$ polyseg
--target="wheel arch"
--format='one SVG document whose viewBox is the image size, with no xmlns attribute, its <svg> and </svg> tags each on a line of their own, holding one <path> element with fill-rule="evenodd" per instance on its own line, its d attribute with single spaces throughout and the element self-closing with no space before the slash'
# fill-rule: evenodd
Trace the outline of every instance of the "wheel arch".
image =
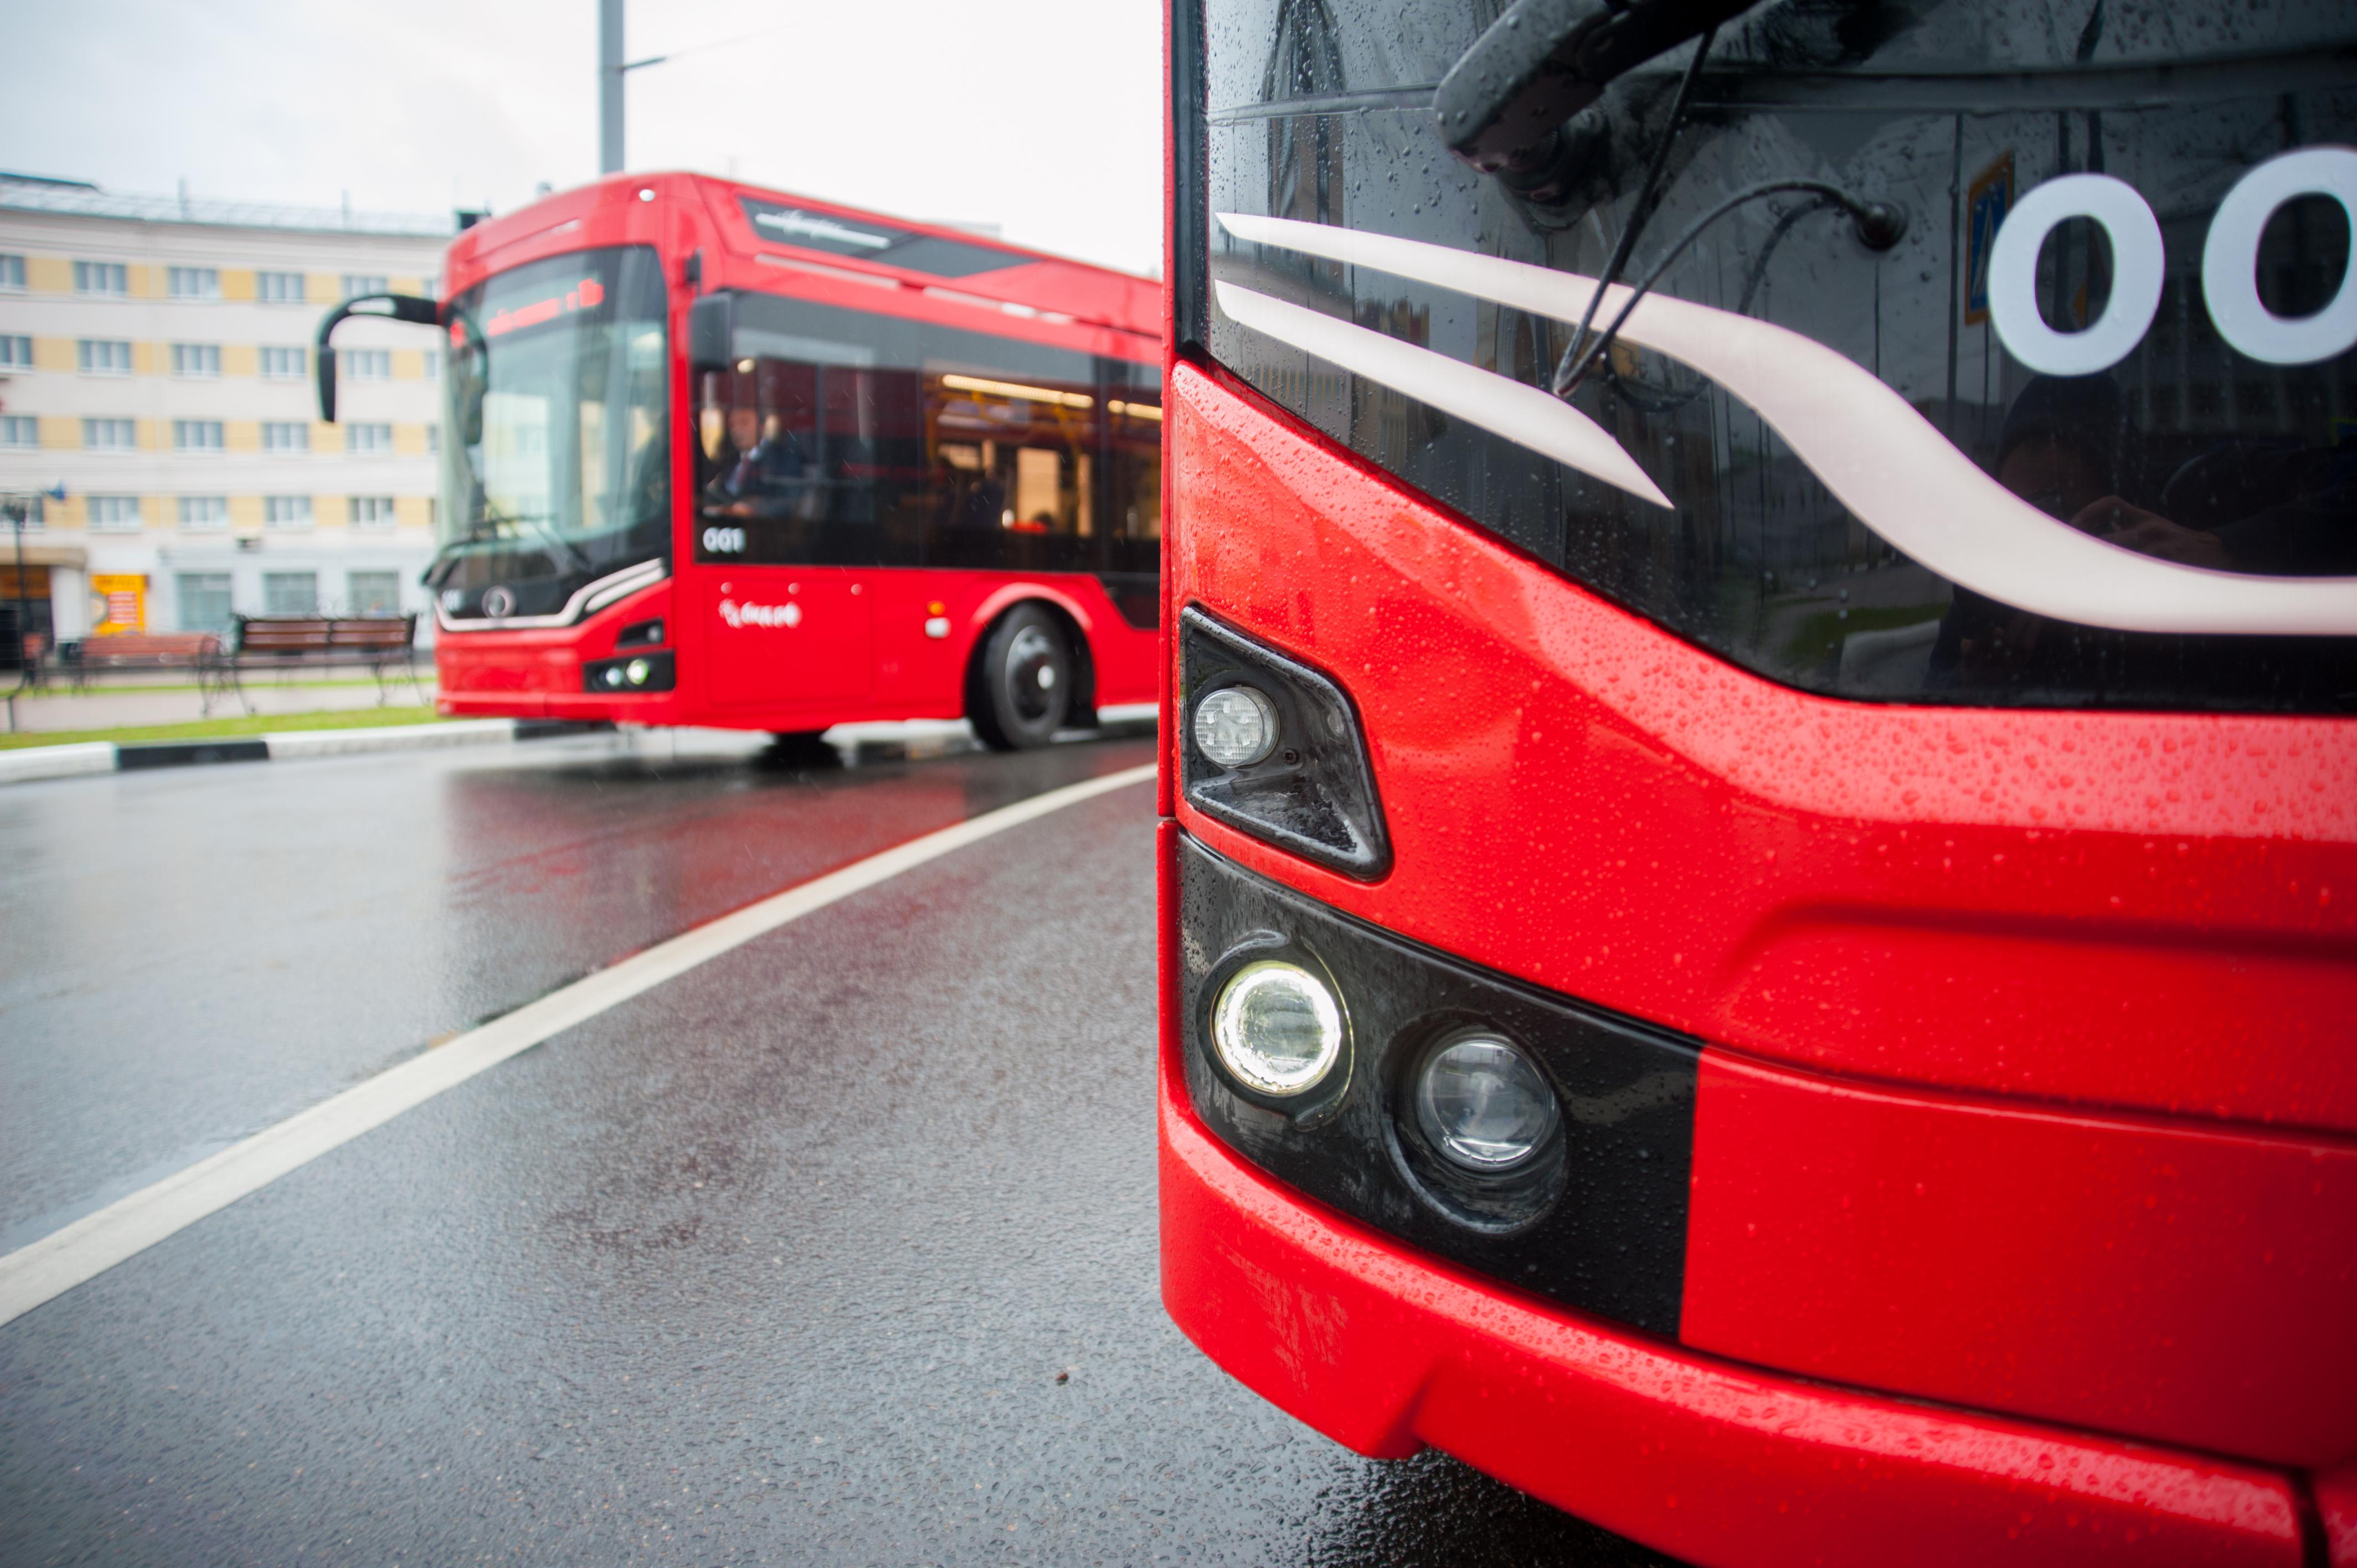
<svg viewBox="0 0 2357 1568">
<path fill-rule="evenodd" d="M 1095 711 L 1096 660 L 1091 629 L 1092 618 L 1083 607 L 1066 595 L 1038 584 L 1013 584 L 997 590 L 985 599 L 970 618 L 961 685 L 963 702 L 970 714 L 978 697 L 982 663 L 993 630 L 1007 615 L 1024 605 L 1038 605 L 1055 621 L 1065 636 L 1074 671 L 1070 719 L 1082 722 Z"/>
</svg>

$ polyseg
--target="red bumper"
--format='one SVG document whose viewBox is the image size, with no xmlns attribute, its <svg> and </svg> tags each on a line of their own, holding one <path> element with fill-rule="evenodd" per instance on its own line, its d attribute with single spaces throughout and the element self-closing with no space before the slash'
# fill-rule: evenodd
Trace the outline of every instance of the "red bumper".
<svg viewBox="0 0 2357 1568">
<path fill-rule="evenodd" d="M 1430 1444 L 1578 1516 L 1697 1563 L 2281 1563 L 2301 1562 L 2300 1498 L 2291 1481 L 2265 1470 L 2010 1420 L 1878 1398 L 1753 1371 L 1531 1302 L 1407 1251 L 1363 1227 L 1308 1205 L 1247 1165 L 1200 1126 L 1165 1056 L 1159 1121 L 1164 1301 L 1176 1322 L 1201 1349 L 1255 1391 L 1338 1442 L 1373 1456 L 1403 1457 Z"/>
</svg>

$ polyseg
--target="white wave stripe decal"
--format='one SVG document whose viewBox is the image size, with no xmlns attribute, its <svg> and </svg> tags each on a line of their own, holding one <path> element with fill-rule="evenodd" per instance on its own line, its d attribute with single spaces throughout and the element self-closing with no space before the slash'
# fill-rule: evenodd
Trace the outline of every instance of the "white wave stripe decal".
<svg viewBox="0 0 2357 1568">
<path fill-rule="evenodd" d="M 1221 310 L 1239 323 L 1605 480 L 1659 507 L 1671 503 L 1618 442 L 1587 415 L 1534 387 L 1525 386 L 1426 349 L 1234 285 L 1215 284 Z"/>
<path fill-rule="evenodd" d="M 1620 336 L 1691 366 L 1752 408 L 1848 510 L 1892 545 L 1952 582 L 2017 608 L 2079 624 L 2150 632 L 2318 635 L 2357 634 L 2357 578 L 2264 576 L 2216 571 L 2136 553 L 2080 532 L 2006 491 L 1885 382 L 1816 340 L 1760 320 L 1654 294 L 1639 302 Z M 1239 238 L 1398 275 L 1566 322 L 1578 322 L 1597 285 L 1595 279 L 1425 242 L 1283 219 L 1222 213 L 1220 222 Z M 1609 321 L 1630 297 L 1624 285 L 1607 289 L 1598 319 Z M 1468 412 L 1461 415 L 1529 446 L 1531 443 Z M 1574 456 L 1565 463 L 1611 480 Z M 1461 364 L 1474 376 L 1520 385 Z"/>
</svg>

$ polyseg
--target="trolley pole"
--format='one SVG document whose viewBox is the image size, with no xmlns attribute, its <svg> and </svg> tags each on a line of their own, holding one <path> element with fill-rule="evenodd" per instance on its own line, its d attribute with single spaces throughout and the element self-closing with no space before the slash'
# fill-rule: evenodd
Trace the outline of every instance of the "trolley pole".
<svg viewBox="0 0 2357 1568">
<path fill-rule="evenodd" d="M 599 0 L 599 54 L 600 175 L 620 172 L 625 166 L 624 29 L 624 0 Z"/>
</svg>

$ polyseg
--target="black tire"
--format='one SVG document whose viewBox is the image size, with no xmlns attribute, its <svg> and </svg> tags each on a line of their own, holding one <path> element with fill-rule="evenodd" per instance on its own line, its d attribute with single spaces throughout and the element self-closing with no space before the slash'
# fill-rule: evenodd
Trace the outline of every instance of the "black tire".
<svg viewBox="0 0 2357 1568">
<path fill-rule="evenodd" d="M 1034 602 L 1010 608 L 993 627 L 984 641 L 968 689 L 968 715 L 978 736 L 994 750 L 1011 751 L 1045 746 L 1065 724 L 1072 694 L 1073 660 L 1062 628 L 1052 614 Z"/>
<path fill-rule="evenodd" d="M 771 743 L 763 758 L 770 766 L 804 770 L 841 768 L 841 755 L 823 738 L 823 730 L 803 731 L 772 732 Z"/>
</svg>

